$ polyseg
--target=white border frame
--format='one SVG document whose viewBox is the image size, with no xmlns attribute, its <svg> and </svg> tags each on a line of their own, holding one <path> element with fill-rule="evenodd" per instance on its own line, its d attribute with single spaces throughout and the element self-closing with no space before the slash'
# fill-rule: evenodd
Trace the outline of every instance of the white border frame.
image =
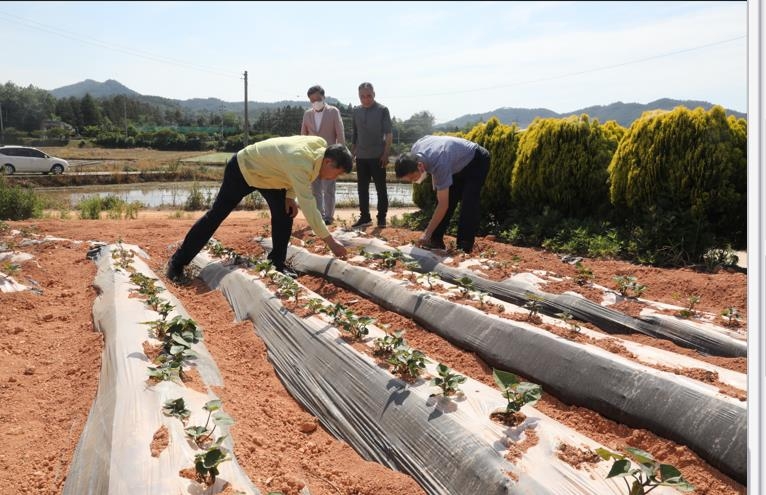
<svg viewBox="0 0 766 495">
<path fill-rule="evenodd" d="M 764 211 L 764 172 L 762 123 L 763 113 L 761 93 L 763 89 L 762 82 L 764 47 L 762 28 L 766 17 L 759 0 L 748 0 L 748 179 L 747 183 L 748 205 L 748 261 L 748 343 L 748 484 L 748 494 L 762 494 L 766 489 L 764 484 L 765 458 L 763 453 L 764 437 L 763 418 L 764 404 L 764 357 L 764 337 L 761 333 L 764 328 L 764 251 L 763 227 Z"/>
</svg>

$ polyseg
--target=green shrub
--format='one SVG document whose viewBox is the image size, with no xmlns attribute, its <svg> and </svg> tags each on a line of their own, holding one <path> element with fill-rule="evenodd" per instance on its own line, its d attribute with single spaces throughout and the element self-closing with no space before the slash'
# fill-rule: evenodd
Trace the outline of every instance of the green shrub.
<svg viewBox="0 0 766 495">
<path fill-rule="evenodd" d="M 544 206 L 563 213 L 568 217 L 585 218 L 607 211 L 609 205 L 607 168 L 618 143 L 618 133 L 613 123 L 606 129 L 596 121 L 585 115 L 562 119 L 549 118 L 545 119 L 537 118 L 520 137 L 518 155 L 512 176 L 511 191 L 514 203 L 529 211 L 540 211 Z"/>
<path fill-rule="evenodd" d="M 203 193 L 200 187 L 198 182 L 194 181 L 192 185 L 190 191 L 189 195 L 186 200 L 184 207 L 185 211 L 197 211 L 205 209 L 206 201 Z"/>
<path fill-rule="evenodd" d="M 9 185 L 4 176 L 0 175 L 0 219 L 5 220 L 21 220 L 36 217 L 42 216 L 42 201 L 32 189 Z"/>
<path fill-rule="evenodd" d="M 736 246 L 744 245 L 746 233 L 746 123 L 741 119 L 727 119 L 723 107 L 715 106 L 709 111 L 679 107 L 671 111 L 654 111 L 646 113 L 632 124 L 619 146 L 609 166 L 611 203 L 622 211 L 626 221 L 634 230 L 634 240 L 638 256 L 669 264 L 698 260 L 707 248 L 728 242 Z"/>
<path fill-rule="evenodd" d="M 485 123 L 478 124 L 466 133 L 463 137 L 480 145 L 488 150 L 491 157 L 489 173 L 481 193 L 481 205 L 482 211 L 488 214 L 501 214 L 509 209 L 511 205 L 511 180 L 518 149 L 520 133 L 516 124 L 510 126 L 501 123 L 496 117 L 492 117 Z"/>
</svg>

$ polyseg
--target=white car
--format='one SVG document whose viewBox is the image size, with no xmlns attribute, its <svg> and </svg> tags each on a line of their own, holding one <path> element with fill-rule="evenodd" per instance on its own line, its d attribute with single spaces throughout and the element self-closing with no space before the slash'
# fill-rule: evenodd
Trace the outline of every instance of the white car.
<svg viewBox="0 0 766 495">
<path fill-rule="evenodd" d="M 63 159 L 51 156 L 35 148 L 20 146 L 4 146 L 0 148 L 0 165 L 4 174 L 10 175 L 18 172 L 22 173 L 35 172 L 61 174 L 69 167 L 69 163 Z"/>
</svg>

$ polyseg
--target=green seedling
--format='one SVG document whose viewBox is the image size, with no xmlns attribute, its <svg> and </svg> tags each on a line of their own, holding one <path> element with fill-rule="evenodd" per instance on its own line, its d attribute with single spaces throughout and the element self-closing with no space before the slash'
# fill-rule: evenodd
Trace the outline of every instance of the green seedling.
<svg viewBox="0 0 766 495">
<path fill-rule="evenodd" d="M 515 374 L 501 370 L 493 369 L 493 376 L 495 383 L 499 386 L 502 395 L 507 401 L 505 413 L 507 415 L 520 411 L 521 407 L 527 404 L 534 405 L 542 396 L 542 386 L 533 383 L 520 381 Z"/>
<path fill-rule="evenodd" d="M 316 298 L 310 298 L 307 303 L 306 306 L 311 312 L 315 314 L 320 313 L 324 313 L 325 305 L 322 299 Z"/>
<path fill-rule="evenodd" d="M 692 295 L 688 297 L 688 304 L 686 308 L 681 310 L 678 315 L 682 318 L 693 318 L 696 314 L 694 307 L 700 300 L 700 297 L 696 295 Z"/>
<path fill-rule="evenodd" d="M 422 275 L 417 278 L 417 282 L 422 285 L 424 281 L 430 290 L 434 289 L 433 283 L 441 279 L 438 272 L 431 271 Z"/>
<path fill-rule="evenodd" d="M 231 458 L 227 449 L 220 446 L 225 438 L 225 436 L 219 438 L 214 444 L 202 453 L 195 455 L 195 467 L 198 481 L 203 482 L 210 487 L 215 483 L 215 479 L 219 474 L 218 466 L 223 462 L 230 460 Z"/>
<path fill-rule="evenodd" d="M 738 256 L 734 252 L 728 244 L 725 249 L 716 248 L 707 250 L 703 255 L 703 261 L 705 268 L 708 272 L 715 272 L 721 267 L 732 267 L 736 266 L 739 260 Z"/>
<path fill-rule="evenodd" d="M 642 293 L 646 290 L 646 286 L 638 283 L 636 277 L 632 276 L 616 276 L 612 278 L 618 284 L 618 292 L 624 297 L 630 298 L 631 297 L 640 297 Z"/>
<path fill-rule="evenodd" d="M 373 341 L 374 349 L 373 353 L 376 355 L 387 356 L 391 355 L 397 348 L 405 346 L 407 345 L 403 337 L 403 332 L 395 332 L 393 335 L 389 334 L 383 337 L 378 338 Z"/>
<path fill-rule="evenodd" d="M 606 478 L 620 477 L 624 480 L 628 495 L 646 495 L 659 486 L 666 486 L 671 487 L 681 492 L 694 492 L 694 486 L 684 479 L 680 471 L 672 465 L 662 464 L 655 460 L 651 454 L 637 448 L 627 447 L 628 452 L 638 463 L 640 467 L 631 469 L 631 461 L 624 455 L 611 452 L 603 448 L 599 448 L 595 451 L 603 460 L 615 460 Z"/>
<path fill-rule="evenodd" d="M 425 364 L 429 362 L 421 351 L 416 350 L 404 347 L 399 347 L 388 357 L 387 362 L 393 366 L 392 372 L 403 377 L 417 378 L 425 368 Z"/>
<path fill-rule="evenodd" d="M 220 410 L 222 405 L 221 401 L 216 399 L 207 402 L 203 408 L 208 412 L 208 416 L 204 426 L 197 426 L 189 427 L 184 430 L 189 437 L 199 446 L 202 446 L 206 441 L 210 439 L 217 426 L 228 426 L 234 424 L 234 420 L 227 414 Z M 212 429 L 208 430 L 211 418 L 214 424 Z"/>
<path fill-rule="evenodd" d="M 440 387 L 443 396 L 448 397 L 456 394 L 459 390 L 459 385 L 465 382 L 467 378 L 461 375 L 453 373 L 446 365 L 439 363 L 437 366 L 437 371 L 439 376 L 434 378 L 431 383 L 432 385 Z"/>
<path fill-rule="evenodd" d="M 595 277 L 592 270 L 586 267 L 579 261 L 575 263 L 575 268 L 577 272 L 575 279 L 576 283 L 581 286 L 591 284 Z"/>
<path fill-rule="evenodd" d="M 740 314 L 736 307 L 728 307 L 722 311 L 721 316 L 727 319 L 726 326 L 736 326 L 739 324 Z"/>
<path fill-rule="evenodd" d="M 529 310 L 529 314 L 526 320 L 531 321 L 536 319 L 541 308 L 541 304 L 544 300 L 544 297 L 531 293 L 527 293 L 528 301 L 524 304 L 524 308 Z"/>
<path fill-rule="evenodd" d="M 556 316 L 566 323 L 571 331 L 577 333 L 581 333 L 581 327 L 573 317 L 572 313 L 565 312 L 557 313 Z"/>
<path fill-rule="evenodd" d="M 382 260 L 382 263 L 386 268 L 391 269 L 396 266 L 397 261 L 401 261 L 405 265 L 409 263 L 412 266 L 420 267 L 418 263 L 410 257 L 401 252 L 401 251 L 397 249 L 393 251 L 384 251 L 380 253 L 368 253 L 362 249 L 361 253 L 366 259 Z"/>
<path fill-rule="evenodd" d="M 302 287 L 290 277 L 275 271 L 273 274 L 272 280 L 276 279 L 277 287 L 276 293 L 278 297 L 287 299 L 294 298 L 296 303 Z"/>
<path fill-rule="evenodd" d="M 164 403 L 163 410 L 164 414 L 170 416 L 175 417 L 182 421 L 183 424 L 185 424 L 190 416 L 191 412 L 186 408 L 184 399 L 182 397 L 173 400 L 169 400 Z"/>
<path fill-rule="evenodd" d="M 470 277 L 464 276 L 455 280 L 456 285 L 460 288 L 460 292 L 461 296 L 466 298 L 469 297 L 472 291 L 476 290 L 474 282 Z"/>
<path fill-rule="evenodd" d="M 2 266 L 2 272 L 10 276 L 16 274 L 20 269 L 20 265 L 13 263 L 9 262 L 5 262 Z"/>
</svg>

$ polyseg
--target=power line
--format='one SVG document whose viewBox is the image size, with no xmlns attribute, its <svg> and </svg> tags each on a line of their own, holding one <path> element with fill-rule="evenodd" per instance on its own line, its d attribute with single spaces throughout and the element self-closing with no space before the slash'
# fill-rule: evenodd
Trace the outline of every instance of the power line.
<svg viewBox="0 0 766 495">
<path fill-rule="evenodd" d="M 133 56 L 158 62 L 226 77 L 234 77 L 239 78 L 239 74 L 221 70 L 188 62 L 161 56 L 135 49 L 105 42 L 94 38 L 80 36 L 56 27 L 51 26 L 10 14 L 6 12 L 0 11 L 0 17 L 3 17 L 13 22 L 35 29 L 83 43 L 110 50 L 127 54 Z"/>
<path fill-rule="evenodd" d="M 739 37 L 723 40 L 703 45 L 638 59 L 632 61 L 575 72 L 558 75 L 549 77 L 485 87 L 479 88 L 433 93 L 427 93 L 414 95 L 398 96 L 389 96 L 386 98 L 406 98 L 430 96 L 438 96 L 459 94 L 498 89 L 554 80 L 600 71 L 607 70 L 615 68 L 679 54 L 702 49 L 746 38 L 746 36 L 739 36 Z"/>
</svg>

